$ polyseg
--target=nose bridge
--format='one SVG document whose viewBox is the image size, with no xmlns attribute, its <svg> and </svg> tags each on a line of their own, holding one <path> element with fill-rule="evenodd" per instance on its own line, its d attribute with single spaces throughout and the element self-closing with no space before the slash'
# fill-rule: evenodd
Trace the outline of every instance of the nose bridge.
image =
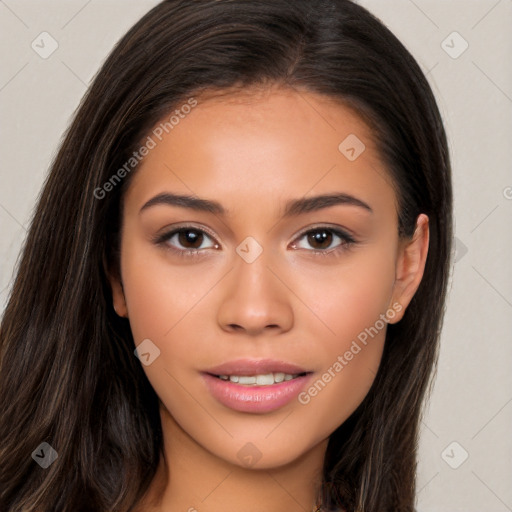
<svg viewBox="0 0 512 512">
<path fill-rule="evenodd" d="M 265 247 L 253 237 L 250 236 L 243 240 L 236 249 L 237 256 L 233 273 L 235 293 L 239 299 L 254 302 L 254 304 L 261 302 L 260 307 L 262 307 L 264 302 L 275 300 L 275 294 L 281 295 L 276 288 L 275 278 L 268 268 L 272 266 L 272 253 L 269 247 Z"/>
<path fill-rule="evenodd" d="M 246 291 L 253 296 L 268 292 L 265 288 L 270 287 L 269 278 L 271 274 L 268 268 L 271 265 L 270 250 L 264 250 L 262 246 L 251 237 L 240 244 L 236 250 L 238 257 L 235 261 L 234 273 L 236 277 L 236 287 L 242 294 Z"/>
<path fill-rule="evenodd" d="M 267 249 L 253 237 L 247 237 L 237 246 L 233 269 L 230 273 L 230 285 L 226 288 L 219 307 L 218 318 L 220 324 L 224 329 L 240 328 L 253 332 L 257 332 L 267 327 L 278 328 L 286 331 L 291 325 L 293 316 L 287 293 L 286 288 L 275 275 L 273 254 L 271 250 Z"/>
</svg>

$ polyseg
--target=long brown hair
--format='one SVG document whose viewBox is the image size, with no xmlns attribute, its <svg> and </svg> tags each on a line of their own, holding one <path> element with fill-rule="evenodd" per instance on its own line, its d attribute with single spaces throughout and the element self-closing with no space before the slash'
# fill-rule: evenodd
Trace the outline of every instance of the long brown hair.
<svg viewBox="0 0 512 512">
<path fill-rule="evenodd" d="M 452 199 L 451 174 L 445 131 L 432 91 L 418 64 L 395 36 L 367 10 L 348 0 L 167 0 L 154 7 L 117 44 L 86 93 L 53 163 L 34 212 L 0 330 L 0 505 L 2 511 L 131 511 L 147 489 L 155 473 L 163 445 L 157 397 L 133 353 L 134 345 L 128 322 L 114 314 L 107 274 L 118 267 L 120 208 L 124 191 L 137 167 L 99 193 L 125 163 L 159 120 L 201 93 L 274 84 L 324 94 L 356 109 L 374 132 L 380 153 L 396 189 L 399 205 L 399 229 L 401 237 L 411 237 L 419 213 L 429 215 L 430 245 L 423 279 L 402 320 L 388 328 L 381 364 L 373 385 L 361 405 L 330 437 L 323 473 L 321 497 L 326 510 L 411 512 L 414 505 L 418 432 L 423 402 L 434 374 L 450 266 L 452 230 Z M 57 460 L 44 470 L 30 456 L 45 441 L 59 454 Z"/>
</svg>

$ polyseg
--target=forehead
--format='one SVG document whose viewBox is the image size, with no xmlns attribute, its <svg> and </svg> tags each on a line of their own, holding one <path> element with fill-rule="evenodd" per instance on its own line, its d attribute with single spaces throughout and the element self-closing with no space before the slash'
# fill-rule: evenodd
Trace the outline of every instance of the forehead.
<svg viewBox="0 0 512 512">
<path fill-rule="evenodd" d="M 158 193 L 162 187 L 189 194 L 235 201 L 241 206 L 254 202 L 256 197 L 271 198 L 278 203 L 280 198 L 304 196 L 314 190 L 320 194 L 335 189 L 348 193 L 360 193 L 364 188 L 370 191 L 391 184 L 380 160 L 369 128 L 355 111 L 340 102 L 319 94 L 291 89 L 274 88 L 227 92 L 211 92 L 195 97 L 197 105 L 186 114 L 181 115 L 178 123 L 154 136 L 155 130 L 149 133 L 156 144 L 140 164 L 129 191 L 139 202 L 152 193 Z"/>
</svg>

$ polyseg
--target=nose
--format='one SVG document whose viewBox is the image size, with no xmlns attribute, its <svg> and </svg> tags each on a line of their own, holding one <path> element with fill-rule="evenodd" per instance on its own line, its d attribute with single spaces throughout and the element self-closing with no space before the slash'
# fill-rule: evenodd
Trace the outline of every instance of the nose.
<svg viewBox="0 0 512 512">
<path fill-rule="evenodd" d="M 235 266 L 226 277 L 229 281 L 223 289 L 217 315 L 219 324 L 223 330 L 231 332 L 244 332 L 251 336 L 259 336 L 267 333 L 275 335 L 285 332 L 291 329 L 293 325 L 293 312 L 290 297 L 293 293 L 286 287 L 286 281 L 273 266 L 271 268 L 265 251 L 256 260 L 249 263 L 237 256 L 234 263 Z"/>
</svg>

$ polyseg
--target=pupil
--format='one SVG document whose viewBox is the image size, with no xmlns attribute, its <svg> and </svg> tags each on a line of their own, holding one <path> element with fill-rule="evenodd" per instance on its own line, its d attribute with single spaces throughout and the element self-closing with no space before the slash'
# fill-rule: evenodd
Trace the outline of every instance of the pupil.
<svg viewBox="0 0 512 512">
<path fill-rule="evenodd" d="M 323 230 L 324 231 L 316 231 L 313 235 L 309 235 L 309 241 L 314 247 L 316 243 L 317 243 L 321 244 L 327 242 L 328 240 L 327 247 L 330 245 L 331 241 L 332 234 L 327 231 Z M 323 248 L 325 247 L 320 247 Z"/>
<path fill-rule="evenodd" d="M 201 244 L 201 238 L 202 234 L 195 232 L 197 231 L 191 230 L 182 230 L 179 234 L 179 238 L 180 244 L 186 246 L 190 244 L 194 245 L 194 243 L 198 246 L 202 245 Z M 199 239 L 199 244 L 197 244 L 197 243 Z M 195 245 L 194 248 L 196 248 Z"/>
</svg>

